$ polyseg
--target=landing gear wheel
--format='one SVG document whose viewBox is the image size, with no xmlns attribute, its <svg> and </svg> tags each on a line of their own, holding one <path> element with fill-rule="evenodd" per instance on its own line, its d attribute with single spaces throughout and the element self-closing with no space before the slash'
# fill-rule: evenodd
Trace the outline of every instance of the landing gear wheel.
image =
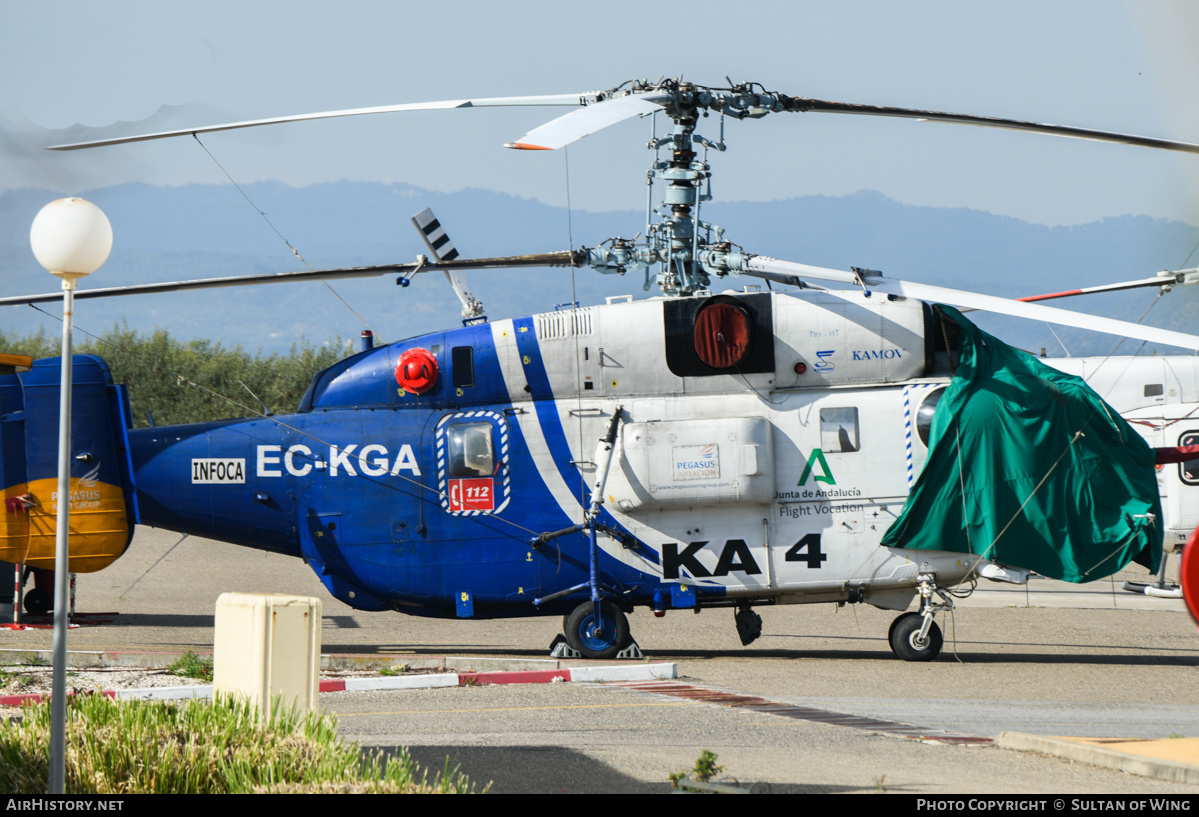
<svg viewBox="0 0 1199 817">
<path fill-rule="evenodd" d="M 23 601 L 24 609 L 27 614 L 32 615 L 39 616 L 47 614 L 52 608 L 52 599 L 49 594 L 43 590 L 35 588 L 25 593 Z"/>
<path fill-rule="evenodd" d="M 594 606 L 592 601 L 581 603 L 566 619 L 564 633 L 568 644 L 586 658 L 613 658 L 630 643 L 630 635 L 628 621 L 624 613 L 611 602 L 601 602 L 601 614 L 602 632 L 598 633 L 594 613 Z"/>
<path fill-rule="evenodd" d="M 889 642 L 894 654 L 906 661 L 931 661 L 939 655 L 943 645 L 943 637 L 939 627 L 934 621 L 930 625 L 926 639 L 922 642 L 917 641 L 923 622 L 923 617 L 920 613 L 910 612 L 896 618 L 890 627 Z"/>
</svg>

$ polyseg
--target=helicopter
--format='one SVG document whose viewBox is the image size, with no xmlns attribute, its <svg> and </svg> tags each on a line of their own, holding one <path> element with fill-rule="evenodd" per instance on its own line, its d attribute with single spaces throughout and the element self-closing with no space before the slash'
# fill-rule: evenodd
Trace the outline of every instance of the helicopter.
<svg viewBox="0 0 1199 817">
<path fill-rule="evenodd" d="M 71 509 L 83 512 L 71 539 L 71 570 L 99 570 L 124 552 L 138 523 L 302 558 L 334 597 L 356 609 L 453 618 L 564 616 L 553 654 L 591 658 L 640 655 L 626 615 L 639 605 L 655 612 L 731 607 L 743 645 L 762 631 L 754 606 L 793 603 L 864 603 L 899 612 L 887 640 L 904 660 L 934 660 L 944 643 L 934 615 L 953 608 L 954 587 L 982 579 L 1020 583 L 1042 566 L 1021 541 L 1015 561 L 991 542 L 963 549 L 893 540 L 922 491 L 935 491 L 930 466 L 946 450 L 962 459 L 948 432 L 981 431 L 1013 449 L 1036 450 L 1036 443 L 985 421 L 964 426 L 944 408 L 962 395 L 963 372 L 1006 349 L 953 308 L 980 309 L 1198 350 L 1199 337 L 1007 299 L 894 279 L 868 269 L 835 270 L 753 254 L 699 216 L 711 196 L 708 151 L 725 151 L 723 123 L 788 112 L 888 116 L 1015 130 L 1195 153 L 1198 145 L 1070 127 L 913 109 L 828 102 L 771 92 L 756 82 L 714 87 L 661 78 L 588 93 L 414 103 L 275 118 L 54 146 L 71 150 L 328 117 L 514 105 L 577 108 L 505 145 L 518 150 L 554 150 L 628 118 L 653 116 L 646 222 L 642 236 L 572 250 L 500 258 L 462 259 L 431 210 L 413 217 L 430 253 L 399 264 L 80 290 L 75 298 L 388 275 L 404 286 L 417 274 L 444 272 L 463 305 L 463 326 L 362 350 L 316 374 L 296 413 L 133 430 L 126 395 L 99 357 L 77 356 Z M 1163 532 L 1180 526 L 1163 518 L 1151 447 L 1118 416 L 1058 375 L 1020 357 L 1033 400 L 1086 410 L 1068 445 L 1110 490 L 1096 504 L 1110 535 L 1074 580 L 1105 577 L 1139 555 L 1161 564 Z M 46 359 L 0 379 L 0 478 L 8 512 L 0 536 L 0 558 L 36 564 L 52 554 L 59 359 Z M 626 298 L 490 322 L 462 273 L 531 267 L 591 268 L 601 273 L 633 276 L 662 296 Z M 1153 280 L 1162 288 L 1195 283 L 1199 276 L 1187 269 Z M 971 494 L 996 495 L 990 474 L 975 474 Z M 757 285 L 717 291 L 720 278 L 751 277 Z M 719 135 L 698 134 L 701 118 L 719 115 Z M 58 300 L 54 294 L 0 299 L 0 305 Z M 1051 469 L 1036 476 L 1060 493 L 1064 480 Z M 659 207 L 653 207 L 653 186 L 665 188 Z M 1199 401 L 1189 384 L 1179 400 Z M 671 123 L 659 136 L 656 113 Z"/>
</svg>

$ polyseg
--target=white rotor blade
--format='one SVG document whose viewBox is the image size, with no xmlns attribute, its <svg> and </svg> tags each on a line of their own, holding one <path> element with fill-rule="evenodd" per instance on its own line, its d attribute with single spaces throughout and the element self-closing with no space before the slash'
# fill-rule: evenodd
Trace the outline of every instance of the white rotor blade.
<svg viewBox="0 0 1199 817">
<path fill-rule="evenodd" d="M 1160 344 L 1199 350 L 1199 336 L 1145 326 L 1138 324 L 1003 298 L 931 285 L 914 283 L 867 273 L 857 273 L 813 266 L 758 256 L 747 259 L 744 267 L 749 273 L 760 272 L 770 275 L 787 275 L 848 283 L 859 283 L 868 290 L 921 300 L 975 309 L 1147 341 Z"/>
<path fill-rule="evenodd" d="M 351 109 L 271 118 L 167 131 L 131 136 L 51 146 L 46 149 L 63 151 L 128 143 L 283 123 L 381 113 L 481 107 L 537 106 L 581 106 L 587 100 L 596 98 L 594 92 L 579 94 L 506 97 L 437 101 Z"/>
<path fill-rule="evenodd" d="M 669 99 L 667 95 L 648 94 L 644 95 L 633 95 L 606 100 L 559 117 L 531 131 L 516 141 L 505 144 L 508 148 L 530 150 L 554 150 L 565 146 L 593 133 L 630 118 L 663 109 L 662 101 Z"/>
<path fill-rule="evenodd" d="M 975 293 L 965 292 L 942 287 L 908 282 L 867 275 L 865 285 L 869 289 L 912 298 L 974 308 L 979 310 L 1090 330 L 1112 335 L 1138 339 L 1161 344 L 1199 350 L 1199 337 L 1191 335 L 1113 319 Z"/>
</svg>

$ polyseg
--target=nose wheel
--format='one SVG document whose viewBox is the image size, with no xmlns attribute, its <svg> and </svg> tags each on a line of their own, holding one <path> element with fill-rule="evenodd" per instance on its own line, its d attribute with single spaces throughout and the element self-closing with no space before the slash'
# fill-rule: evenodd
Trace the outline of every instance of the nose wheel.
<svg viewBox="0 0 1199 817">
<path fill-rule="evenodd" d="M 594 602 L 589 601 L 581 604 L 565 619 L 564 634 L 568 645 L 586 658 L 612 658 L 628 646 L 631 641 L 628 620 L 624 613 L 612 603 L 605 601 L 600 604 L 600 617 L 596 619 Z"/>
<path fill-rule="evenodd" d="M 896 655 L 906 661 L 931 661 L 938 656 L 943 646 L 943 638 L 940 628 L 932 618 L 937 611 L 955 609 L 952 600 L 935 583 L 935 576 L 931 574 L 920 574 L 918 584 L 921 600 L 921 612 L 910 612 L 897 617 L 891 625 L 888 638 L 891 648 Z M 935 596 L 943 600 L 936 601 Z"/>
<path fill-rule="evenodd" d="M 891 648 L 896 655 L 906 661 L 929 661 L 938 657 L 943 645 L 943 636 L 938 625 L 930 620 L 927 633 L 921 634 L 924 623 L 924 616 L 915 612 L 909 612 L 895 619 L 890 628 L 889 641 Z"/>
</svg>

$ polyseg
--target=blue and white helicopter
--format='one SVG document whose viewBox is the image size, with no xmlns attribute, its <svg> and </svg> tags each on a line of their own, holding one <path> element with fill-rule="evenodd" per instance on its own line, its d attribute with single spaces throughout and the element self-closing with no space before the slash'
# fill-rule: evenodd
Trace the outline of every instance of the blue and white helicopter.
<svg viewBox="0 0 1199 817">
<path fill-rule="evenodd" d="M 880 546 L 925 464 L 928 424 L 955 365 L 941 304 L 987 310 L 1198 350 L 1199 337 L 978 294 L 896 280 L 867 269 L 833 270 L 756 255 L 738 247 L 699 215 L 710 171 L 707 150 L 723 151 L 723 121 L 791 111 L 866 114 L 969 124 L 1199 153 L 1193 144 L 1019 121 L 805 99 L 767 91 L 755 82 L 713 87 L 662 79 L 582 94 L 441 101 L 309 114 L 57 146 L 67 150 L 319 118 L 402 111 L 520 105 L 577 107 L 506 146 L 519 149 L 556 149 L 626 118 L 662 113 L 672 125 L 654 138 L 650 182 L 664 187 L 660 209 L 648 208 L 644 237 L 566 252 L 488 259 L 462 259 L 430 211 L 413 218 L 431 253 L 402 264 L 84 290 L 76 298 L 325 279 L 444 272 L 463 302 L 464 326 L 363 350 L 317 374 L 295 414 L 133 430 L 125 395 L 99 358 L 76 356 L 72 570 L 98 569 L 120 556 L 140 523 L 294 556 L 305 560 L 333 596 L 356 609 L 463 618 L 564 615 L 557 653 L 598 658 L 638 654 L 625 614 L 640 605 L 655 611 L 731 607 L 744 644 L 761 633 L 755 605 L 858 601 L 904 613 L 891 626 L 890 646 L 904 660 L 931 660 L 943 644 L 933 615 L 952 606 L 951 589 L 980 577 L 1021 583 L 1029 572 L 976 554 Z M 0 558 L 44 566 L 53 555 L 59 361 L 51 358 L 0 379 L 0 482 L 8 508 L 0 535 Z M 588 266 L 603 273 L 640 275 L 663 294 L 490 322 L 461 274 L 470 269 Z M 1199 404 L 1199 373 L 1194 358 L 1179 357 L 1169 402 Z M 1188 269 L 1149 281 L 1157 287 L 1195 283 L 1199 273 Z M 695 127 L 709 112 L 720 115 L 720 137 L 700 136 Z M 750 276 L 760 285 L 717 292 L 719 278 Z M 1196 523 L 1179 511 L 1163 523 L 1172 536 Z M 0 304 L 58 300 L 57 294 L 0 299 Z M 1144 408 L 1133 394 L 1119 411 Z"/>
</svg>

